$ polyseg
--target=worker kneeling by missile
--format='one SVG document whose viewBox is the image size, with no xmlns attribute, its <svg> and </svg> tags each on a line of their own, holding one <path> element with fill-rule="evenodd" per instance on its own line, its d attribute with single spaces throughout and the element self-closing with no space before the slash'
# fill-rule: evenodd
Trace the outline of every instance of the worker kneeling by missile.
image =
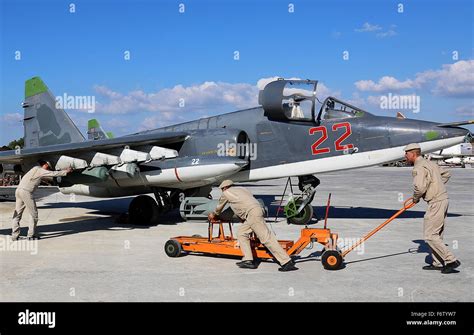
<svg viewBox="0 0 474 335">
<path fill-rule="evenodd" d="M 214 220 L 222 211 L 228 202 L 234 212 L 243 222 L 238 231 L 238 239 L 241 251 L 244 255 L 242 261 L 237 263 L 240 268 L 257 269 L 258 263 L 254 260 L 250 240 L 250 235 L 253 231 L 260 241 L 272 254 L 281 266 L 278 271 L 291 271 L 299 269 L 280 245 L 276 237 L 270 230 L 265 223 L 264 214 L 260 204 L 250 191 L 242 187 L 235 187 L 232 180 L 224 180 L 218 187 L 223 191 L 215 210 L 208 215 L 209 220 Z"/>
</svg>

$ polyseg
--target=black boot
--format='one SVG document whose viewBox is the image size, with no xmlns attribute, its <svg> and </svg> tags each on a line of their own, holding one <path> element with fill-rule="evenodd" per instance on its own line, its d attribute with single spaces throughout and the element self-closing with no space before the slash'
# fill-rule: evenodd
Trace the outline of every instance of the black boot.
<svg viewBox="0 0 474 335">
<path fill-rule="evenodd" d="M 254 261 L 248 260 L 240 262 L 237 263 L 237 265 L 241 268 L 253 269 L 257 269 L 258 266 Z"/>
<path fill-rule="evenodd" d="M 441 272 L 444 274 L 456 273 L 460 271 L 455 270 L 455 268 L 459 267 L 461 264 L 462 263 L 458 260 L 455 261 L 450 263 L 447 263 L 443 268 Z"/>
<path fill-rule="evenodd" d="M 298 270 L 298 269 L 293 261 L 294 260 L 290 260 L 290 261 L 281 266 L 278 270 L 284 272 Z"/>
<path fill-rule="evenodd" d="M 422 269 L 425 270 L 440 270 L 440 271 L 444 268 L 441 266 L 435 266 L 431 264 L 429 265 L 423 266 Z"/>
<path fill-rule="evenodd" d="M 453 268 L 454 269 L 460 266 L 461 264 L 462 263 L 458 260 L 455 261 L 450 263 L 448 263 L 446 264 L 447 268 L 448 266 Z"/>
</svg>

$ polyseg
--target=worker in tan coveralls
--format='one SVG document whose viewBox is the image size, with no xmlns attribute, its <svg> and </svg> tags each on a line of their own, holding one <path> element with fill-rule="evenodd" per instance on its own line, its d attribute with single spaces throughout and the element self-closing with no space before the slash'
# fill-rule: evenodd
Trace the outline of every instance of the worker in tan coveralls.
<svg viewBox="0 0 474 335">
<path fill-rule="evenodd" d="M 231 180 L 224 180 L 219 187 L 222 191 L 222 195 L 215 210 L 208 215 L 209 219 L 214 220 L 222 211 L 228 202 L 233 211 L 243 222 L 238 231 L 238 239 L 241 251 L 244 255 L 242 261 L 236 264 L 242 268 L 256 269 L 258 265 L 254 260 L 250 240 L 250 235 L 253 231 L 260 241 L 271 253 L 281 265 L 278 271 L 290 271 L 298 269 L 285 251 L 278 242 L 275 235 L 269 229 L 265 223 L 264 214 L 260 204 L 250 191 L 242 187 L 236 187 Z"/>
<path fill-rule="evenodd" d="M 424 238 L 431 250 L 433 260 L 432 264 L 423 267 L 424 270 L 440 270 L 444 274 L 458 272 L 454 270 L 461 264 L 446 246 L 443 241 L 444 225 L 447 214 L 449 202 L 447 192 L 444 184 L 448 182 L 451 174 L 446 170 L 442 169 L 436 164 L 421 157 L 421 148 L 416 142 L 405 146 L 405 156 L 408 162 L 414 166 L 412 174 L 414 191 L 413 196 L 413 202 L 417 204 L 422 197 L 429 205 L 424 217 Z"/>
<path fill-rule="evenodd" d="M 27 237 L 30 240 L 40 239 L 35 233 L 38 220 L 38 212 L 36 203 L 33 197 L 33 194 L 40 184 L 42 180 L 47 180 L 53 177 L 65 176 L 73 170 L 71 168 L 61 171 L 48 171 L 51 167 L 51 163 L 43 160 L 38 161 L 39 166 L 35 166 L 23 176 L 15 192 L 16 201 L 14 215 L 13 213 L 12 232 L 12 240 L 18 240 L 20 233 L 20 221 L 25 208 L 28 210 L 32 218 L 29 227 Z"/>
</svg>

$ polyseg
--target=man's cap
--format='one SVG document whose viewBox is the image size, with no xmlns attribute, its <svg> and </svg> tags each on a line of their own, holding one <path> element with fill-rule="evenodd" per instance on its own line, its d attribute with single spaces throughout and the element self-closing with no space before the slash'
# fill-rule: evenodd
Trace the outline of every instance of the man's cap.
<svg viewBox="0 0 474 335">
<path fill-rule="evenodd" d="M 53 170 L 53 167 L 50 161 L 40 159 L 38 162 L 39 165 L 42 166 L 45 164 L 47 164 L 51 170 L 52 168 Z"/>
<path fill-rule="evenodd" d="M 233 181 L 231 180 L 224 180 L 219 186 L 220 189 L 222 189 L 222 188 L 234 185 Z"/>
<path fill-rule="evenodd" d="M 421 148 L 419 144 L 417 143 L 410 143 L 412 144 L 408 144 L 404 149 L 405 152 L 418 149 L 419 150 L 421 150 Z"/>
</svg>

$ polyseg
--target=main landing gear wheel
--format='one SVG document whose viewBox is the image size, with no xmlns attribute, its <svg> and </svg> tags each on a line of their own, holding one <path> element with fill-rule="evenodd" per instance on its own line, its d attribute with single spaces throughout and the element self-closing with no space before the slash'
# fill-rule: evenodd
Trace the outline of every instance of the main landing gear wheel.
<svg viewBox="0 0 474 335">
<path fill-rule="evenodd" d="M 165 244 L 164 250 L 165 248 L 165 253 L 170 257 L 179 257 L 180 253 L 181 255 L 182 249 L 181 245 L 178 241 L 174 240 L 168 240 Z"/>
<path fill-rule="evenodd" d="M 157 219 L 160 213 L 160 209 L 158 205 L 155 200 L 151 197 L 146 195 L 140 195 L 133 199 L 129 206 L 129 223 L 137 225 L 152 225 Z"/>
<path fill-rule="evenodd" d="M 289 218 L 288 219 L 289 223 L 297 225 L 307 225 L 311 220 L 313 216 L 313 208 L 311 204 L 307 204 L 300 213 L 293 217 Z M 299 205 L 301 204 L 296 204 L 298 209 Z"/>
<path fill-rule="evenodd" d="M 340 269 L 343 261 L 342 255 L 338 251 L 334 250 L 326 250 L 322 255 L 321 260 L 323 267 L 327 270 L 336 270 Z"/>
</svg>

